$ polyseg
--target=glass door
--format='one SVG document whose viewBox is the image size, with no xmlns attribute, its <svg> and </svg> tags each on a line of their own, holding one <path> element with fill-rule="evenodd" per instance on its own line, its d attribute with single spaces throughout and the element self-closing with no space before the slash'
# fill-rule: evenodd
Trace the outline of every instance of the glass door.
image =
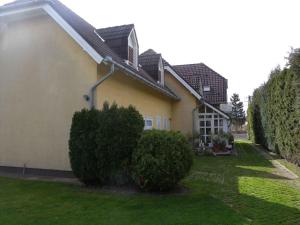
<svg viewBox="0 0 300 225">
<path fill-rule="evenodd" d="M 207 115 L 201 115 L 200 118 L 200 137 L 202 142 L 207 144 L 211 143 L 213 131 L 213 119 L 212 115 L 205 114 Z"/>
<path fill-rule="evenodd" d="M 219 114 L 210 109 L 205 106 L 206 107 L 200 108 L 199 109 L 199 129 L 200 139 L 202 143 L 209 144 L 212 142 L 212 136 L 219 133 L 224 131 L 223 126 L 224 122 L 224 118 Z"/>
</svg>

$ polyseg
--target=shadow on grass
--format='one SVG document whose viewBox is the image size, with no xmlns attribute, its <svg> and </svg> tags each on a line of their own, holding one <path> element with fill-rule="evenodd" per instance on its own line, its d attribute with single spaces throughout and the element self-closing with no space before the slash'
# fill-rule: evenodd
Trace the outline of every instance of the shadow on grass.
<svg viewBox="0 0 300 225">
<path fill-rule="evenodd" d="M 250 144 L 244 143 L 237 143 L 239 155 L 235 157 L 205 157 L 197 158 L 191 175 L 182 183 L 192 191 L 182 195 L 151 196 L 143 194 L 120 194 L 85 192 L 77 186 L 53 183 L 28 181 L 0 178 L 0 224 L 19 225 L 34 225 L 38 224 L 49 225 L 85 225 L 89 224 L 106 225 L 241 225 L 295 225 L 300 224 L 300 211 L 296 207 L 300 208 L 300 194 L 284 183 L 287 179 L 272 173 L 273 165 L 253 150 Z"/>
<path fill-rule="evenodd" d="M 300 194 L 297 190 L 286 183 L 289 179 L 285 177 L 274 174 L 273 171 L 275 168 L 272 163 L 264 158 L 254 150 L 250 143 L 240 141 L 236 145 L 239 153 L 237 157 L 203 157 L 196 160 L 194 171 L 186 181 L 194 190 L 202 190 L 219 199 L 223 199 L 226 204 L 238 212 L 243 216 L 247 218 L 250 224 L 269 225 L 275 225 L 279 224 L 288 225 L 293 225 L 300 224 Z M 201 171 L 202 174 L 206 174 L 206 176 L 199 176 L 198 182 L 195 176 L 196 171 Z"/>
</svg>

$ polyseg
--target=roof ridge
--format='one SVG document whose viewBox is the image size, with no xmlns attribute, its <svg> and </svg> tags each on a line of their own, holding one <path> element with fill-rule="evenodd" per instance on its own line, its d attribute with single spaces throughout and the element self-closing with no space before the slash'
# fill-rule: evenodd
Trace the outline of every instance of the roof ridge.
<svg viewBox="0 0 300 225">
<path fill-rule="evenodd" d="M 203 65 L 207 66 L 207 65 L 201 62 L 199 63 L 194 63 L 184 64 L 176 65 L 172 65 L 173 67 L 186 66 L 199 65 Z"/>
<path fill-rule="evenodd" d="M 145 55 L 156 54 L 160 54 L 161 56 L 161 53 L 157 53 L 156 51 L 151 48 L 149 48 L 149 49 L 140 54 L 141 55 Z"/>
<path fill-rule="evenodd" d="M 126 24 L 114 26 L 105 27 L 101 28 L 96 28 L 96 30 L 107 29 L 115 28 L 126 27 L 132 27 L 130 26 L 135 27 L 134 23 L 130 23 L 132 24 Z"/>
<path fill-rule="evenodd" d="M 226 78 L 220 74 L 210 67 L 208 66 L 204 63 L 194 63 L 192 64 L 187 64 L 177 65 L 173 65 L 174 68 L 178 67 L 191 66 L 196 65 L 200 65 L 204 66 L 208 69 L 214 72 L 214 73 L 222 78 L 227 80 L 227 78 Z"/>
</svg>

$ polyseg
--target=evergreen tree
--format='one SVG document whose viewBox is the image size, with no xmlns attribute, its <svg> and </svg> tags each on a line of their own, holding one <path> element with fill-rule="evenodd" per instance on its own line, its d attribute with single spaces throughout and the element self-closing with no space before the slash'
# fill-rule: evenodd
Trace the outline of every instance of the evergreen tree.
<svg viewBox="0 0 300 225">
<path fill-rule="evenodd" d="M 232 109 L 231 116 L 233 124 L 236 128 L 237 130 L 237 127 L 241 127 L 245 122 L 246 118 L 245 117 L 245 113 L 244 109 L 243 102 L 240 101 L 240 98 L 238 94 L 234 93 L 231 98 L 230 100 L 232 105 Z"/>
</svg>

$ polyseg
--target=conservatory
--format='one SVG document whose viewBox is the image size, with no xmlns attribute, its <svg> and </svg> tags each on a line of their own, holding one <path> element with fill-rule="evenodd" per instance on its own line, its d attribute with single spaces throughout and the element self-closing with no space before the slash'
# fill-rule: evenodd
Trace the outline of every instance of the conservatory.
<svg viewBox="0 0 300 225">
<path fill-rule="evenodd" d="M 201 143 L 210 144 L 212 141 L 212 136 L 218 134 L 222 132 L 226 133 L 230 131 L 230 118 L 227 114 L 215 107 L 207 103 L 205 103 L 200 105 L 196 112 L 195 117 L 195 125 L 196 133 L 199 134 L 200 141 Z"/>
</svg>

